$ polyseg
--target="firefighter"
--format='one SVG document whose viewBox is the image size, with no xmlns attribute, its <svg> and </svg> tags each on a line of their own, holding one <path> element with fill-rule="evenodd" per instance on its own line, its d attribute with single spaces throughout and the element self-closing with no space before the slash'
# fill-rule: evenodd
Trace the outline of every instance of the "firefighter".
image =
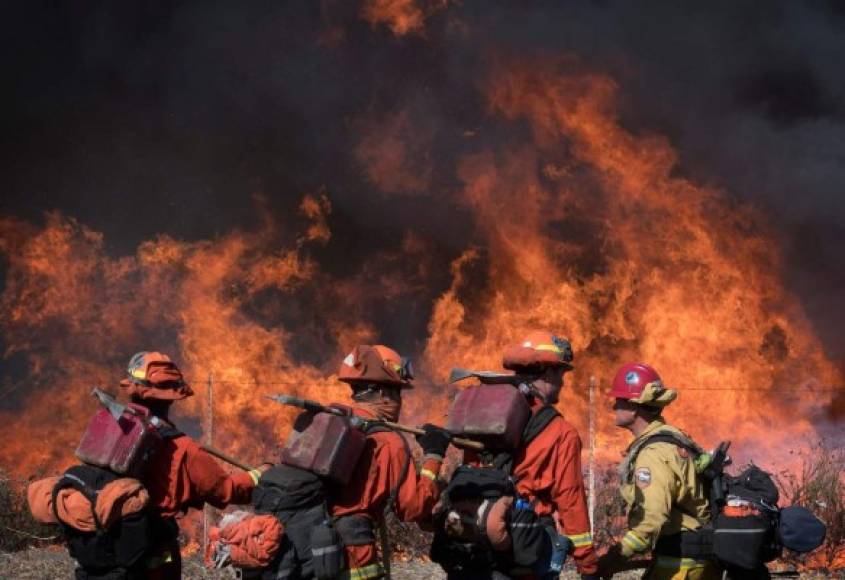
<svg viewBox="0 0 845 580">
<path fill-rule="evenodd" d="M 142 351 L 131 357 L 127 370 L 127 377 L 119 384 L 133 402 L 146 407 L 164 423 L 159 431 L 163 439 L 148 461 L 142 481 L 149 493 L 148 509 L 152 511 L 154 545 L 140 564 L 146 569 L 142 577 L 154 580 L 175 580 L 181 578 L 181 564 L 176 517 L 182 515 L 190 508 L 201 509 L 205 502 L 221 509 L 230 504 L 245 504 L 250 502 L 252 490 L 269 463 L 251 471 L 229 474 L 191 438 L 176 430 L 169 418 L 169 411 L 173 402 L 192 396 L 193 392 L 180 371 L 166 354 Z"/>
<path fill-rule="evenodd" d="M 353 580 L 371 580 L 385 577 L 387 566 L 389 574 L 389 550 L 384 518 L 390 509 L 403 521 L 427 521 L 439 497 L 438 478 L 443 459 L 451 438 L 450 434 L 441 428 L 426 423 L 423 427 L 425 434 L 417 436 L 417 441 L 422 448 L 424 455 L 420 471 L 416 470 L 409 447 L 401 435 L 386 428 L 368 430 L 367 445 L 348 485 L 332 494 L 330 509 L 345 545 L 347 569 L 341 577 Z M 352 412 L 360 418 L 396 422 L 400 416 L 403 390 L 412 388 L 413 375 L 410 361 L 399 356 L 393 349 L 380 345 L 359 345 L 342 362 L 338 379 L 349 384 L 352 390 Z M 384 562 L 379 561 L 375 538 L 380 535 Z"/>
<path fill-rule="evenodd" d="M 557 530 L 572 543 L 572 556 L 583 579 L 594 578 L 597 570 L 597 558 L 594 551 L 581 466 L 582 442 L 576 429 L 556 412 L 554 417 L 538 435 L 516 453 L 512 472 L 518 494 L 532 503 L 535 511 L 539 516 L 553 522 Z M 545 331 L 531 332 L 523 341 L 505 350 L 502 365 L 518 375 L 534 377 L 526 386 L 526 396 L 533 415 L 537 415 L 540 410 L 557 404 L 564 380 L 564 374 L 572 369 L 572 351 L 569 342 Z M 551 572 L 541 579 L 557 578 L 558 572 Z"/>
<path fill-rule="evenodd" d="M 700 449 L 681 431 L 667 424 L 662 417 L 662 409 L 676 399 L 677 392 L 664 386 L 659 375 L 651 366 L 640 363 L 630 363 L 621 366 L 614 378 L 610 395 L 614 399 L 615 425 L 630 431 L 635 438 L 626 451 L 626 457 L 620 468 L 620 493 L 627 505 L 628 527 L 625 534 L 599 561 L 601 578 L 610 578 L 614 573 L 632 567 L 630 561 L 633 557 L 652 552 L 653 560 L 643 577 L 652 580 L 701 580 L 722 577 L 716 564 L 702 557 L 696 558 L 686 547 L 696 531 L 709 520 L 709 504 L 703 480 L 698 474 L 696 462 L 690 450 Z M 671 434 L 673 440 L 646 443 L 647 439 L 658 434 Z"/>
</svg>

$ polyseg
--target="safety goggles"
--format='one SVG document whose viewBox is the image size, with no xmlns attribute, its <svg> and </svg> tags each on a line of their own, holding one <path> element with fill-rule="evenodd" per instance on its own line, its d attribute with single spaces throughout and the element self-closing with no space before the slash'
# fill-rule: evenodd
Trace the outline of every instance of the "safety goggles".
<svg viewBox="0 0 845 580">
<path fill-rule="evenodd" d="M 400 367 L 398 370 L 399 375 L 401 379 L 406 381 L 415 380 L 414 371 L 412 361 L 409 357 L 400 357 Z"/>
</svg>

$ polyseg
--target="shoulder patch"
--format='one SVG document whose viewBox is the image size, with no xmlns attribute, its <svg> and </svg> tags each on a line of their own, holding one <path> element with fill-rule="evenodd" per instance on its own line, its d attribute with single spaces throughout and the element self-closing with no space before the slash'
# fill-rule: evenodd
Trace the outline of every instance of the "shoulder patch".
<svg viewBox="0 0 845 580">
<path fill-rule="evenodd" d="M 634 475 L 634 480 L 637 486 L 642 488 L 650 486 L 651 481 L 651 473 L 649 468 L 646 467 L 636 468 Z"/>
</svg>

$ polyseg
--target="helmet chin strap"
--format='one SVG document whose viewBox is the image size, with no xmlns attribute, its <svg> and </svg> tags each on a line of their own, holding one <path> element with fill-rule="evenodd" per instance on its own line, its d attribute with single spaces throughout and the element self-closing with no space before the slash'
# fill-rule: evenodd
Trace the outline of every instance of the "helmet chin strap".
<svg viewBox="0 0 845 580">
<path fill-rule="evenodd" d="M 545 404 L 546 400 L 544 395 L 538 390 L 532 381 L 527 381 L 519 384 L 519 391 L 524 395 L 528 397 L 535 397 L 541 399 Z"/>
</svg>

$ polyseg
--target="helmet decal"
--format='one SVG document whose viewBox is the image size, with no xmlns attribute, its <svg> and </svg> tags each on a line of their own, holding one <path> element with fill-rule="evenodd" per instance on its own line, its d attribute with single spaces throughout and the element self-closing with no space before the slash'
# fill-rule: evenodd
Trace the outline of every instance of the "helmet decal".
<svg viewBox="0 0 845 580">
<path fill-rule="evenodd" d="M 635 385 L 639 384 L 640 380 L 639 374 L 634 371 L 629 371 L 625 377 L 625 383 L 629 385 Z"/>
<path fill-rule="evenodd" d="M 346 366 L 354 367 L 355 363 L 355 358 L 354 353 L 350 353 L 343 359 L 343 364 L 348 365 Z"/>
</svg>

